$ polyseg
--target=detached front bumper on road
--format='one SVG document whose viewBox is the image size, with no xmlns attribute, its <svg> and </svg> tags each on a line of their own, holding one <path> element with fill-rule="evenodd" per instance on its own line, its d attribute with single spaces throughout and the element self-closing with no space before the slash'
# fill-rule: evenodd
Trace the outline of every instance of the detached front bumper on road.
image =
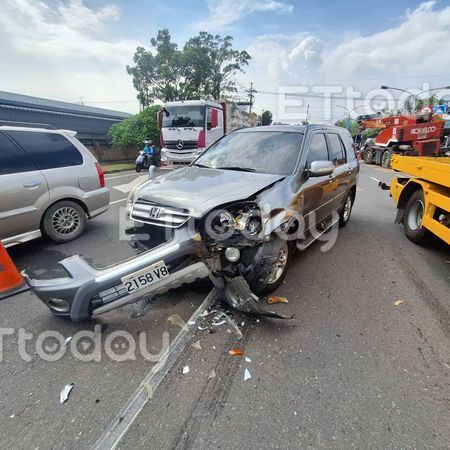
<svg viewBox="0 0 450 450">
<path fill-rule="evenodd" d="M 170 267 L 171 263 L 186 255 L 192 254 L 204 244 L 195 240 L 196 233 L 188 228 L 176 229 L 171 240 L 155 248 L 123 262 L 103 269 L 95 268 L 78 255 L 67 258 L 60 262 L 68 274 L 68 277 L 49 280 L 38 280 L 30 278 L 23 270 L 22 274 L 31 289 L 51 310 L 55 315 L 67 317 L 74 321 L 82 321 L 135 301 L 144 296 L 160 294 L 184 284 L 209 275 L 209 270 L 203 262 L 195 262 L 178 270 Z M 159 282 L 130 294 L 126 291 L 121 279 L 126 276 L 152 265 L 163 260 L 169 268 L 170 275 Z"/>
</svg>

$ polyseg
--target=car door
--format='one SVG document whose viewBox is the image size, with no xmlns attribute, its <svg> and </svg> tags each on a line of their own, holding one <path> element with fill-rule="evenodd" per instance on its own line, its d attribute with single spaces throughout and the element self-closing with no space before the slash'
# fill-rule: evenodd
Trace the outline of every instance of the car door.
<svg viewBox="0 0 450 450">
<path fill-rule="evenodd" d="M 305 230 L 307 230 L 325 219 L 331 214 L 332 208 L 331 204 L 334 198 L 336 189 L 336 182 L 333 174 L 324 176 L 314 177 L 308 177 L 307 172 L 313 161 L 329 161 L 329 155 L 327 141 L 324 132 L 313 132 L 308 136 L 306 144 L 306 160 L 304 165 L 307 178 L 303 184 L 302 188 L 303 192 L 303 215 L 305 222 Z"/>
<path fill-rule="evenodd" d="M 339 133 L 327 132 L 326 134 L 328 142 L 328 146 L 330 155 L 330 160 L 336 168 L 333 174 L 335 178 L 334 180 L 335 186 L 334 198 L 332 204 L 332 211 L 339 211 L 343 205 L 345 198 L 345 196 L 349 189 L 349 179 L 350 181 L 349 172 L 352 170 L 347 161 L 347 157 L 345 148 Z"/>
<path fill-rule="evenodd" d="M 29 232 L 38 231 L 40 226 L 40 214 L 41 206 L 47 202 L 49 197 L 47 182 L 41 171 L 37 169 L 22 149 L 17 146 L 5 133 L 0 131 L 0 236 L 1 240 Z"/>
</svg>

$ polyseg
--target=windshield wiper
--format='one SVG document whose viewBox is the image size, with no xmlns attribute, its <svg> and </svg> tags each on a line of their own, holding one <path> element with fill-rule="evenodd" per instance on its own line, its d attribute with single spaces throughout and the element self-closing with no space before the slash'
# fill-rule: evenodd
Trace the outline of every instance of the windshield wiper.
<svg viewBox="0 0 450 450">
<path fill-rule="evenodd" d="M 229 170 L 241 171 L 246 172 L 256 172 L 256 170 L 252 168 L 228 166 L 224 167 L 216 167 L 216 169 Z"/>
<path fill-rule="evenodd" d="M 191 166 L 196 166 L 202 168 L 212 168 L 209 166 L 197 163 L 192 163 Z"/>
</svg>

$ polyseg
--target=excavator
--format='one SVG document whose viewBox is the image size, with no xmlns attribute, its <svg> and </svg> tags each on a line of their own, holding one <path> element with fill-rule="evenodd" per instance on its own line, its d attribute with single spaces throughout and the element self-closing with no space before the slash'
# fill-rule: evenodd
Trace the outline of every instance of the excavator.
<svg viewBox="0 0 450 450">
<path fill-rule="evenodd" d="M 438 156 L 441 152 L 441 143 L 445 123 L 441 115 L 435 114 L 427 107 L 422 109 L 419 113 L 412 115 L 395 115 L 383 117 L 370 118 L 366 120 L 359 121 L 360 129 L 380 129 L 379 134 L 373 139 L 368 139 L 362 149 L 361 154 L 366 164 L 376 164 L 386 168 L 390 168 L 392 155 L 396 154 L 404 156 Z"/>
</svg>

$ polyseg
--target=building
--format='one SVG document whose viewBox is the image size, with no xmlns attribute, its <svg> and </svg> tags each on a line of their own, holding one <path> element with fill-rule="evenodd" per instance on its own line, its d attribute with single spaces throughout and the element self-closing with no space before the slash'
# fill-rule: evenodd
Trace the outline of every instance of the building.
<svg viewBox="0 0 450 450">
<path fill-rule="evenodd" d="M 77 132 L 77 138 L 87 147 L 108 146 L 108 131 L 111 126 L 129 117 L 128 113 L 64 102 L 0 91 L 0 122 L 12 122 L 21 123 L 22 127 L 26 123 L 49 125 L 59 129 L 73 130 Z"/>
</svg>

